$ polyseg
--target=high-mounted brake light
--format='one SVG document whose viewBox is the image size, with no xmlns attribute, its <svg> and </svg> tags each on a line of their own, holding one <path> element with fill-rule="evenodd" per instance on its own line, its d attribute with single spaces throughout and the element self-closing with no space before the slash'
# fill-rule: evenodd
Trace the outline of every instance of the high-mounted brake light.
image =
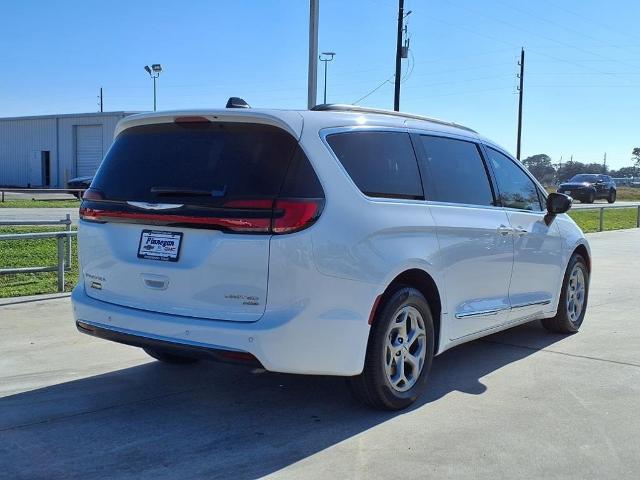
<svg viewBox="0 0 640 480">
<path fill-rule="evenodd" d="M 203 116 L 182 116 L 174 118 L 174 123 L 211 123 L 211 121 L 207 118 Z"/>
</svg>

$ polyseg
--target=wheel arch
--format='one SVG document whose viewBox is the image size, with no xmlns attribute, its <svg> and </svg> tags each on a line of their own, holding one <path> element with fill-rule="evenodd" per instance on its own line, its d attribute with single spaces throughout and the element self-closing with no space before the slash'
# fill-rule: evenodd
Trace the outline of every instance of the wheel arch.
<svg viewBox="0 0 640 480">
<path fill-rule="evenodd" d="M 426 299 L 429 305 L 433 319 L 435 338 L 434 353 L 438 353 L 440 344 L 442 304 L 442 298 L 437 285 L 433 277 L 423 269 L 417 268 L 410 268 L 400 273 L 393 278 L 379 298 L 379 302 L 376 302 L 376 311 L 378 305 L 383 303 L 392 295 L 394 291 L 403 286 L 408 286 L 418 289 Z"/>
<path fill-rule="evenodd" d="M 585 260 L 587 264 L 587 269 L 590 274 L 591 272 L 591 260 L 590 253 L 586 246 L 583 244 L 578 244 L 574 249 L 570 257 L 569 258 L 575 254 L 580 254 Z"/>
</svg>

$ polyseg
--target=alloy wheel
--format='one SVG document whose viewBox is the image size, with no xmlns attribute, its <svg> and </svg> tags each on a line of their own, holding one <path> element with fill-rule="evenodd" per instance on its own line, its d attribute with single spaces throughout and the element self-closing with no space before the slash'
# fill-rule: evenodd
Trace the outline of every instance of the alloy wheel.
<svg viewBox="0 0 640 480">
<path fill-rule="evenodd" d="M 567 315 L 571 322 L 575 324 L 579 321 L 583 309 L 585 298 L 586 289 L 584 273 L 580 265 L 576 264 L 573 268 L 569 277 L 569 282 L 567 288 L 567 297 L 566 301 Z"/>
<path fill-rule="evenodd" d="M 404 392 L 412 388 L 419 378 L 423 368 L 426 354 L 426 332 L 423 317 L 415 307 L 407 305 L 399 309 L 395 314 L 387 330 L 385 338 L 385 345 L 383 351 L 386 378 L 392 388 L 400 392 Z"/>
</svg>

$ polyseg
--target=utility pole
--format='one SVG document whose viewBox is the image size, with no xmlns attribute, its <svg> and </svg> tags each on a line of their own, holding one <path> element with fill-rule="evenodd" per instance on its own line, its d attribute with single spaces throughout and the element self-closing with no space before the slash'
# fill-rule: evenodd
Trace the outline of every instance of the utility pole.
<svg viewBox="0 0 640 480">
<path fill-rule="evenodd" d="M 399 0 L 397 30 L 396 60 L 395 67 L 395 79 L 394 102 L 394 111 L 400 111 L 400 91 L 401 69 L 402 47 L 402 37 L 404 17 L 404 0 Z"/>
<path fill-rule="evenodd" d="M 318 42 L 319 5 L 319 0 L 310 0 L 309 38 L 308 76 L 308 108 L 310 109 L 317 105 L 317 86 Z"/>
<path fill-rule="evenodd" d="M 104 88 L 100 87 L 99 101 L 100 111 L 101 112 L 103 112 L 103 89 Z"/>
<path fill-rule="evenodd" d="M 519 79 L 519 86 L 518 90 L 519 94 L 518 120 L 517 133 L 517 143 L 516 156 L 518 160 L 520 160 L 521 154 L 521 144 L 522 122 L 523 96 L 524 67 L 525 55 L 524 48 L 521 48 L 521 54 L 519 64 L 520 68 Z"/>
</svg>

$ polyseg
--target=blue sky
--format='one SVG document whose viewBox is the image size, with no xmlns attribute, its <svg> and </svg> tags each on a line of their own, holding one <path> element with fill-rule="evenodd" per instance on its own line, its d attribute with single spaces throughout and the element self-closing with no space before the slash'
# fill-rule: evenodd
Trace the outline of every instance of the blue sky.
<svg viewBox="0 0 640 480">
<path fill-rule="evenodd" d="M 97 111 L 97 89 L 104 86 L 105 110 L 149 110 L 152 106 L 152 84 L 142 66 L 159 62 L 165 67 L 158 84 L 158 109 L 222 107 L 229 96 L 242 96 L 255 107 L 304 108 L 306 103 L 308 0 L 111 1 L 44 1 L 1 2 L 0 13 L 0 116 Z M 600 161 L 607 151 L 607 163 L 614 168 L 629 165 L 631 149 L 640 144 L 640 32 L 637 21 L 640 16 L 640 2 L 631 0 L 540 0 L 531 3 L 507 0 L 406 0 L 412 57 L 403 63 L 402 110 L 444 118 L 473 127 L 514 152 L 517 114 L 516 75 L 520 46 L 526 49 L 523 156 L 546 152 L 557 162 L 561 156 L 585 162 Z M 320 0 L 320 49 L 338 52 L 329 69 L 329 102 L 352 103 L 393 76 L 397 0 Z M 390 81 L 362 101 L 361 105 L 392 108 L 394 87 Z M 323 89 L 320 67 L 319 98 Z"/>
</svg>

